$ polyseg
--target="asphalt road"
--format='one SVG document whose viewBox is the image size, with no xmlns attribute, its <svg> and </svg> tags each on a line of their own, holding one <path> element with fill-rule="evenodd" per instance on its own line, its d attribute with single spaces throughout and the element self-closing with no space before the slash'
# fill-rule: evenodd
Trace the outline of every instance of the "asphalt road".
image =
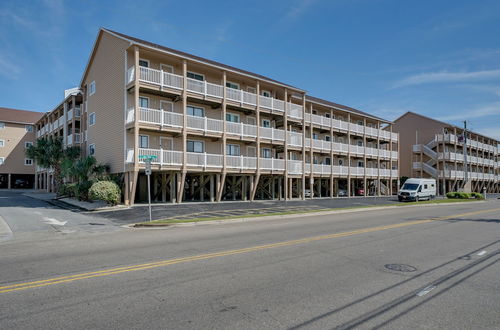
<svg viewBox="0 0 500 330">
<path fill-rule="evenodd" d="M 48 239 L 13 239 L 0 241 L 0 328 L 6 329 L 280 329 L 371 328 L 400 329 L 405 328 L 452 329 L 498 329 L 500 320 L 500 200 L 447 206 L 423 206 L 318 216 L 299 217 L 238 223 L 162 229 L 123 229 L 86 232 L 82 230 L 78 235 L 55 235 Z"/>
</svg>

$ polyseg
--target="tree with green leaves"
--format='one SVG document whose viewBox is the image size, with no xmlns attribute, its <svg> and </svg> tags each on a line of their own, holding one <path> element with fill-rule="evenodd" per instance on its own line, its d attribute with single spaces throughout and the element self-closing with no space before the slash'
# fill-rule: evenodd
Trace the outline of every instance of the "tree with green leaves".
<svg viewBox="0 0 500 330">
<path fill-rule="evenodd" d="M 109 166 L 97 162 L 94 156 L 86 156 L 73 161 L 69 159 L 65 159 L 62 164 L 62 176 L 69 177 L 72 181 L 77 183 L 78 197 L 84 199 L 88 199 L 88 191 L 95 181 L 105 180 L 109 171 Z"/>
<path fill-rule="evenodd" d="M 80 147 L 75 146 L 65 148 L 61 137 L 45 137 L 37 140 L 36 143 L 30 146 L 26 150 L 26 154 L 28 158 L 34 159 L 39 166 L 49 169 L 53 169 L 55 184 L 55 191 L 57 192 L 63 181 L 62 168 L 62 162 L 74 162 L 80 155 Z"/>
</svg>

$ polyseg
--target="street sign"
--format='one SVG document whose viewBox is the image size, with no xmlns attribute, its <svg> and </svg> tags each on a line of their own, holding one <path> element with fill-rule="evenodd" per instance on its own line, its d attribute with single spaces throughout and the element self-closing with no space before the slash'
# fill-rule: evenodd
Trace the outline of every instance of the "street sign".
<svg viewBox="0 0 500 330">
<path fill-rule="evenodd" d="M 139 155 L 139 159 L 145 160 L 144 161 L 146 165 L 145 172 L 146 176 L 147 174 L 148 194 L 149 218 L 150 222 L 152 221 L 151 200 L 150 181 L 150 177 L 152 172 L 151 168 L 151 164 L 152 160 L 154 160 L 158 157 L 155 155 Z"/>
</svg>

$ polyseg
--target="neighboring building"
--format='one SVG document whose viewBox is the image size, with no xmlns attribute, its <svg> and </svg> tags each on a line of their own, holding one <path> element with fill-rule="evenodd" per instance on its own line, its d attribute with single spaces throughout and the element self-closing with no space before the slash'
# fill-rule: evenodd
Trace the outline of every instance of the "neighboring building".
<svg viewBox="0 0 500 330">
<path fill-rule="evenodd" d="M 83 93 L 70 101 L 81 110 L 81 122 L 72 124 L 73 130 L 65 128 L 69 118 L 63 118 L 72 105 L 63 104 L 45 116 L 37 125 L 39 137 L 53 131 L 62 136 L 85 133 L 81 140 L 86 154 L 94 155 L 99 162 L 110 164 L 111 173 L 123 174 L 125 204 L 146 200 L 147 195 L 144 156 L 152 156 L 152 187 L 153 199 L 159 201 L 210 200 L 248 200 L 281 198 L 330 197 L 346 195 L 389 195 L 396 192 L 399 179 L 398 148 L 398 135 L 391 131 L 391 122 L 348 107 L 306 95 L 305 91 L 281 82 L 256 74 L 101 28 L 97 38 L 79 87 Z"/>
<path fill-rule="evenodd" d="M 51 111 L 44 114 L 35 124 L 37 138 L 44 137 L 55 137 L 62 138 L 64 146 L 81 146 L 84 151 L 85 147 L 84 141 L 85 137 L 85 132 L 82 128 L 82 124 L 81 107 L 83 100 L 82 94 L 78 88 L 65 90 L 65 97 L 63 101 Z M 36 165 L 36 176 L 37 188 L 53 191 L 55 181 L 51 169 L 47 169 Z"/>
<path fill-rule="evenodd" d="M 38 121 L 43 114 L 39 112 L 12 109 L 8 108 L 0 108 L 0 189 L 23 188 L 35 188 L 35 168 L 34 161 L 26 156 L 25 152 L 27 147 L 36 141 L 34 123 Z"/>
<path fill-rule="evenodd" d="M 472 191 L 482 192 L 485 187 L 487 192 L 500 192 L 500 176 L 499 141 L 472 131 L 467 130 L 467 154 L 464 149 L 463 137 L 464 129 L 456 126 L 433 119 L 412 112 L 408 112 L 395 120 L 393 131 L 400 133 L 400 175 L 409 177 L 434 178 L 438 180 L 439 194 L 445 194 L 446 192 L 462 190 L 465 186 L 465 171 L 464 156 L 467 155 L 468 173 L 468 183 Z"/>
</svg>

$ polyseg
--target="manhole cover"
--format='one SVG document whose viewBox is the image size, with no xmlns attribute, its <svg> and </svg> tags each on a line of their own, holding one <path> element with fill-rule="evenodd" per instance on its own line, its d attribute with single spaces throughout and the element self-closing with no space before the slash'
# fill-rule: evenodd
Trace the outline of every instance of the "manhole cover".
<svg viewBox="0 0 500 330">
<path fill-rule="evenodd" d="M 417 270 L 418 269 L 414 267 L 409 265 L 401 264 L 386 264 L 385 267 L 387 269 L 395 271 L 404 272 L 413 272 Z"/>
</svg>

